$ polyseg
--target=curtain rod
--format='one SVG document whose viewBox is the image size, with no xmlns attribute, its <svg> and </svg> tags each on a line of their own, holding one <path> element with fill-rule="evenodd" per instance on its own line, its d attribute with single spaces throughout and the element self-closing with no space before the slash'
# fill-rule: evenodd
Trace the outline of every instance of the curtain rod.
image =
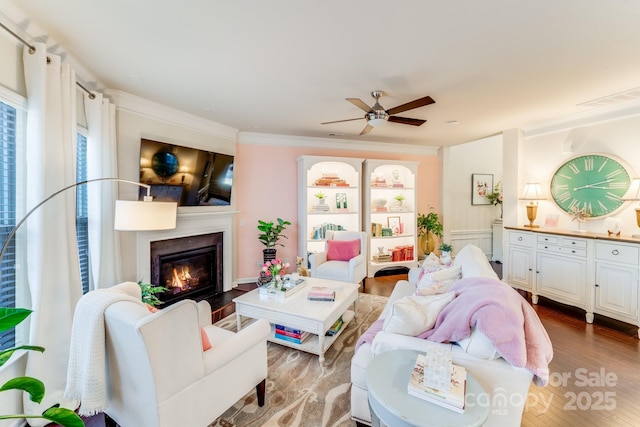
<svg viewBox="0 0 640 427">
<path fill-rule="evenodd" d="M 35 46 L 32 45 L 1 22 L 0 23 L 0 27 L 1 27 L 29 48 L 30 55 L 31 54 L 35 53 L 36 49 Z M 77 86 L 88 94 L 90 99 L 94 99 L 96 94 L 94 94 L 80 83 L 76 81 Z"/>
</svg>

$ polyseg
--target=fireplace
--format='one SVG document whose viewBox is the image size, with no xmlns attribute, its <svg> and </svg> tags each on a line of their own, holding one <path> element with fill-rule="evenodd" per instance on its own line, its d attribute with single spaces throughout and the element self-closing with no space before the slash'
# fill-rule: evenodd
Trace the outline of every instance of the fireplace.
<svg viewBox="0 0 640 427">
<path fill-rule="evenodd" d="M 223 292 L 223 232 L 205 234 L 150 242 L 151 270 L 151 283 L 167 288 L 167 291 L 157 295 L 162 302 L 162 306 L 167 306 L 185 298 L 200 300 Z"/>
</svg>

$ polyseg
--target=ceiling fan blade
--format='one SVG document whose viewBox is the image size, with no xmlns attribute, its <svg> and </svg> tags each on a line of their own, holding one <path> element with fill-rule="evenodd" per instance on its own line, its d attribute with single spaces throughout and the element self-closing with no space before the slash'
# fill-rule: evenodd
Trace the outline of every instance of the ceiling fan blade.
<svg viewBox="0 0 640 427">
<path fill-rule="evenodd" d="M 367 124 L 363 130 L 361 131 L 360 135 L 364 135 L 369 133 L 374 128 L 368 124 Z"/>
<path fill-rule="evenodd" d="M 359 117 L 361 118 L 357 118 L 341 120 L 326 122 L 321 123 L 322 125 L 327 124 L 339 123 L 344 122 L 357 120 L 361 120 L 365 117 Z"/>
<path fill-rule="evenodd" d="M 389 116 L 388 121 L 391 122 L 410 125 L 417 126 L 419 126 L 426 122 L 426 120 L 410 118 L 394 116 Z"/>
<path fill-rule="evenodd" d="M 370 107 L 360 99 L 356 98 L 346 98 L 346 100 L 350 102 L 364 111 L 368 113 L 370 110 L 371 112 L 371 107 Z"/>
<path fill-rule="evenodd" d="M 427 96 L 395 107 L 387 110 L 388 115 L 393 115 L 401 112 L 417 108 L 435 103 L 435 101 L 429 96 Z"/>
</svg>

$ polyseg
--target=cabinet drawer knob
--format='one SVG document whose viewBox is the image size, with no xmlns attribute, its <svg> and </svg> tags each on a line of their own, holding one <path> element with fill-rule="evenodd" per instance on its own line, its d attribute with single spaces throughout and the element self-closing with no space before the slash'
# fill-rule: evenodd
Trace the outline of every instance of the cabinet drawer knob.
<svg viewBox="0 0 640 427">
<path fill-rule="evenodd" d="M 522 241 L 524 239 L 521 237 L 522 236 L 518 237 L 518 241 Z"/>
<path fill-rule="evenodd" d="M 575 254 L 577 252 L 574 250 L 570 251 Z"/>
<path fill-rule="evenodd" d="M 613 249 L 615 250 L 612 250 L 612 254 L 615 256 L 619 255 L 619 251 L 617 249 Z"/>
<path fill-rule="evenodd" d="M 599 287 L 599 285 L 597 284 L 595 284 L 595 287 Z"/>
<path fill-rule="evenodd" d="M 571 244 L 574 245 L 577 243 L 574 241 L 572 241 Z"/>
</svg>

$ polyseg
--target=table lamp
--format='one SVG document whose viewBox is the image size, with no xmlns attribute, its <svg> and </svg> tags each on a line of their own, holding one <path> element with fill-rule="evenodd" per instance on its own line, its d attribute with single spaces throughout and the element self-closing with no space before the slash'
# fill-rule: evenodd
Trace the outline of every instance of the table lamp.
<svg viewBox="0 0 640 427">
<path fill-rule="evenodd" d="M 633 178 L 630 186 L 626 193 L 623 195 L 622 199 L 626 201 L 640 201 L 640 178 Z M 640 227 L 640 205 L 635 208 L 637 225 Z M 640 238 L 640 234 L 635 234 L 631 236 L 634 238 Z"/>
<path fill-rule="evenodd" d="M 523 226 L 530 228 L 537 228 L 540 226 L 534 224 L 537 215 L 538 201 L 540 200 L 544 200 L 544 196 L 542 195 L 542 191 L 539 183 L 534 182 L 532 183 L 526 183 L 524 188 L 522 197 L 518 198 L 521 200 L 527 200 L 530 202 L 526 206 L 527 213 L 527 217 L 530 223 Z"/>
<path fill-rule="evenodd" d="M 102 181 L 110 181 L 130 183 L 147 189 L 147 194 L 142 201 L 134 201 L 116 200 L 114 219 L 114 229 L 122 231 L 135 231 L 172 229 L 176 227 L 177 203 L 173 202 L 152 202 L 153 198 L 150 194 L 150 185 L 118 178 L 96 178 L 72 184 L 53 193 L 30 209 L 24 217 L 13 227 L 4 243 L 0 252 L 0 263 L 1 263 L 10 242 L 20 227 L 28 218 L 32 214 L 41 206 L 58 195 L 70 189 L 93 182 Z"/>
</svg>

